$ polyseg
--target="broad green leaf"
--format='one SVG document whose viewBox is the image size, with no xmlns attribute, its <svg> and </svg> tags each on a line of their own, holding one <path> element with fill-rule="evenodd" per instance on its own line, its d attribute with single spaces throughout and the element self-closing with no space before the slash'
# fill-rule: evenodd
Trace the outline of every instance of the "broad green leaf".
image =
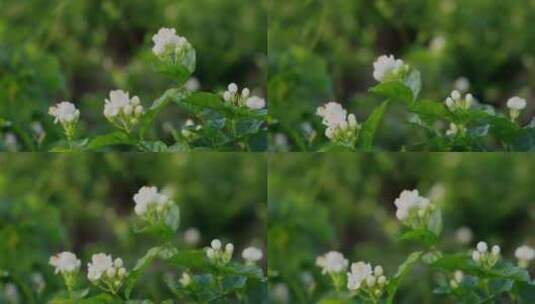
<svg viewBox="0 0 535 304">
<path fill-rule="evenodd" d="M 121 300 L 116 298 L 108 294 L 102 294 L 88 298 L 76 301 L 76 304 L 116 304 L 125 303 Z"/>
<path fill-rule="evenodd" d="M 387 101 L 383 102 L 379 107 L 375 109 L 368 118 L 362 125 L 362 127 L 359 133 L 359 147 L 365 151 L 372 151 L 373 140 L 375 136 L 377 130 L 381 122 L 389 103 L 388 99 Z"/>
<path fill-rule="evenodd" d="M 410 88 L 400 81 L 386 81 L 388 82 L 383 82 L 370 89 L 370 92 L 384 97 L 392 101 L 398 101 L 409 105 L 413 102 L 414 98 L 413 93 Z"/>
<path fill-rule="evenodd" d="M 427 101 L 419 101 L 409 106 L 409 111 L 418 115 L 419 118 L 424 121 L 427 125 L 431 125 L 435 120 L 450 118 L 451 114 L 450 112 L 443 103 Z"/>
<path fill-rule="evenodd" d="M 118 131 L 116 132 L 110 133 L 103 135 L 98 136 L 92 139 L 87 145 L 87 149 L 92 150 L 99 150 L 106 147 L 110 146 L 119 145 L 134 145 L 136 141 L 123 132 Z"/>
<path fill-rule="evenodd" d="M 387 296 L 387 304 L 393 304 L 395 295 L 403 278 L 410 270 L 413 265 L 419 260 L 423 253 L 424 252 L 418 251 L 419 252 L 414 252 L 410 254 L 406 260 L 399 266 L 397 272 L 389 282 L 386 288 Z"/>
<path fill-rule="evenodd" d="M 428 247 L 433 245 L 437 243 L 439 239 L 435 233 L 427 229 L 409 229 L 403 232 L 396 238 L 399 240 L 408 241 L 412 241 L 423 244 Z"/>
<path fill-rule="evenodd" d="M 170 151 L 166 144 L 160 141 L 142 141 L 138 143 L 138 147 L 141 151 L 146 152 L 166 152 Z"/>
<path fill-rule="evenodd" d="M 182 88 L 178 89 L 174 88 L 166 91 L 163 95 L 153 102 L 151 106 L 146 112 L 141 119 L 140 128 L 140 136 L 143 137 L 148 131 L 150 127 L 159 113 L 172 101 L 177 102 L 190 94 L 186 89 Z"/>
<path fill-rule="evenodd" d="M 179 60 L 174 62 L 170 59 L 162 60 L 158 59 L 153 62 L 157 72 L 170 77 L 174 79 L 179 85 L 183 85 L 191 76 L 194 72 L 196 67 L 196 53 L 194 48 L 190 48 L 181 58 L 176 58 Z"/>
</svg>

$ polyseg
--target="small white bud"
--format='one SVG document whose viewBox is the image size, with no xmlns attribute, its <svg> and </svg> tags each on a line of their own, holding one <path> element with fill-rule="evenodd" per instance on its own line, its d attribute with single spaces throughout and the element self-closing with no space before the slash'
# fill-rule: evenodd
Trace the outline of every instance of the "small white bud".
<svg viewBox="0 0 535 304">
<path fill-rule="evenodd" d="M 238 90 L 238 86 L 234 83 L 230 83 L 232 84 L 229 84 L 228 89 L 229 92 L 233 94 L 236 94 Z"/>
<path fill-rule="evenodd" d="M 228 243 L 225 247 L 225 252 L 228 254 L 232 254 L 234 250 L 234 245 L 232 243 Z"/>
<path fill-rule="evenodd" d="M 492 248 L 492 253 L 494 256 L 498 256 L 500 254 L 501 250 L 501 249 L 498 245 L 494 245 Z"/>
<path fill-rule="evenodd" d="M 451 95 L 452 99 L 456 101 L 459 101 L 461 99 L 461 95 L 459 91 L 455 90 L 451 93 Z"/>
<path fill-rule="evenodd" d="M 211 243 L 211 247 L 215 250 L 220 250 L 222 246 L 221 241 L 218 239 L 213 239 Z"/>
<path fill-rule="evenodd" d="M 128 116 L 130 116 L 132 114 L 133 110 L 132 106 L 130 105 L 126 105 L 123 109 L 124 114 Z"/>
<path fill-rule="evenodd" d="M 373 287 L 374 286 L 376 282 L 376 278 L 373 276 L 371 275 L 366 278 L 366 282 L 369 287 Z"/>
<path fill-rule="evenodd" d="M 386 283 L 386 277 L 384 276 L 380 276 L 378 279 L 378 284 L 382 286 Z"/>
<path fill-rule="evenodd" d="M 383 269 L 382 267 L 378 265 L 378 266 L 375 267 L 374 272 L 375 276 L 382 276 L 383 274 Z"/>
<path fill-rule="evenodd" d="M 248 88 L 244 88 L 242 91 L 241 96 L 242 94 L 242 98 L 245 98 L 249 97 L 250 93 L 250 90 Z"/>
<path fill-rule="evenodd" d="M 230 102 L 232 98 L 232 94 L 228 91 L 227 91 L 223 93 L 223 99 L 228 102 L 229 100 Z"/>
<path fill-rule="evenodd" d="M 488 250 L 488 247 L 486 243 L 481 241 L 477 245 L 477 249 L 480 253 L 484 253 L 485 252 Z"/>
<path fill-rule="evenodd" d="M 123 260 L 120 258 L 116 258 L 114 262 L 114 266 L 119 268 L 123 266 Z"/>
<path fill-rule="evenodd" d="M 116 272 L 115 268 L 108 268 L 106 272 L 106 273 L 109 278 L 113 278 L 115 276 Z"/>
</svg>

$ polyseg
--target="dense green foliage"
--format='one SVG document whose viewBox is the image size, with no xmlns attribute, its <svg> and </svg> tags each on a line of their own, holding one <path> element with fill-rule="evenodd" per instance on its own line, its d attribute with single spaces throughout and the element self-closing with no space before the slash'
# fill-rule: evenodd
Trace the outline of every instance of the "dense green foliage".
<svg viewBox="0 0 535 304">
<path fill-rule="evenodd" d="M 495 107 L 498 112 L 506 113 L 505 104 L 511 96 L 520 96 L 528 100 L 528 106 L 518 121 L 521 126 L 527 125 L 535 112 L 529 102 L 534 97 L 535 69 L 534 49 L 535 31 L 530 24 L 535 16 L 535 1 L 449 0 L 383 1 L 345 0 L 323 1 L 286 1 L 272 0 L 270 8 L 269 31 L 269 81 L 270 113 L 272 117 L 270 145 L 271 150 L 314 151 L 324 149 L 326 141 L 324 129 L 315 113 L 317 106 L 334 100 L 340 103 L 361 122 L 365 122 L 384 101 L 383 97 L 368 92 L 376 83 L 372 76 L 374 60 L 382 54 L 393 54 L 421 72 L 422 86 L 418 102 L 435 108 L 432 114 L 440 115 L 427 124 L 414 123 L 414 114 L 423 115 L 399 99 L 403 99 L 402 92 L 397 92 L 378 126 L 373 143 L 373 150 L 425 150 L 438 151 L 461 150 L 495 150 L 500 149 L 533 150 L 531 135 L 511 136 L 511 132 L 523 133 L 507 125 L 500 124 L 504 132 L 493 132 L 493 123 L 483 120 L 471 120 L 467 136 L 453 140 L 444 134 L 451 119 L 436 110 L 453 89 L 460 86 L 472 93 L 483 105 Z M 469 81 L 468 87 L 463 83 L 462 78 Z M 509 133 L 505 144 L 503 133 Z"/>
<path fill-rule="evenodd" d="M 273 156 L 269 163 L 270 173 L 268 189 L 268 238 L 269 272 L 272 276 L 271 295 L 281 303 L 287 290 L 290 303 L 311 303 L 323 300 L 327 303 L 341 303 L 326 301 L 332 296 L 333 288 L 329 278 L 321 274 L 321 269 L 315 265 L 316 258 L 330 250 L 341 251 L 351 262 L 366 261 L 383 266 L 388 279 L 392 278 L 403 261 L 414 251 L 434 252 L 438 250 L 447 258 L 433 265 L 431 256 L 419 256 L 401 281 L 393 303 L 460 303 L 479 303 L 478 300 L 434 293 L 444 293 L 453 271 L 459 269 L 474 274 L 474 269 L 467 257 L 478 241 L 501 245 L 503 259 L 516 263 L 514 249 L 524 243 L 534 246 L 535 205 L 532 198 L 535 194 L 532 185 L 534 165 L 533 156 L 517 154 L 423 154 L 419 153 L 405 154 L 380 153 L 372 154 L 331 153 L 329 154 L 287 155 Z M 438 239 L 425 231 L 403 236 L 403 227 L 395 215 L 394 201 L 403 189 L 419 189 L 421 194 L 429 198 L 442 212 L 442 224 L 431 230 L 442 231 Z M 528 293 L 521 282 L 515 285 L 519 303 L 531 303 L 533 299 L 533 287 Z M 509 296 L 501 292 L 507 288 L 494 290 L 498 295 L 493 303 L 511 303 Z M 461 227 L 468 227 L 473 234 L 469 241 L 459 237 Z M 466 287 L 471 291 L 479 290 L 474 287 Z M 423 238 L 425 242 L 413 242 Z"/>
<path fill-rule="evenodd" d="M 197 62 L 194 77 L 199 81 L 201 90 L 218 93 L 223 91 L 231 81 L 249 87 L 258 95 L 264 96 L 266 49 L 266 9 L 262 1 L 253 1 L 245 5 L 240 0 L 220 1 L 206 0 L 106 1 L 51 1 L 34 0 L 30 1 L 1 1 L 0 26 L 0 150 L 37 150 L 64 149 L 58 141 L 63 139 L 61 128 L 53 125 L 53 120 L 47 113 L 49 107 L 63 100 L 71 101 L 80 109 L 81 119 L 77 139 L 82 139 L 113 132 L 102 113 L 105 98 L 110 90 L 121 89 L 139 97 L 147 110 L 170 88 L 180 88 L 184 83 L 183 79 L 158 73 L 152 52 L 152 36 L 162 27 L 176 28 L 179 35 L 187 37 L 196 50 Z M 145 142 L 132 146 L 129 141 L 115 139 L 108 143 L 122 144 L 114 149 L 127 150 L 183 150 L 199 147 L 221 150 L 253 149 L 265 150 L 265 142 L 261 122 L 249 119 L 238 123 L 238 131 L 232 133 L 221 128 L 230 127 L 221 122 L 222 110 L 208 107 L 207 113 L 202 113 L 175 99 L 177 105 L 168 105 L 144 131 Z M 196 141 L 185 143 L 180 131 L 188 118 L 193 118 L 196 124 L 207 126 Z M 82 141 L 76 143 L 75 148 L 95 149 Z M 202 99 L 201 107 L 214 102 L 213 98 Z M 206 114 L 216 122 L 206 124 Z M 107 150 L 100 140 L 97 150 Z"/>
<path fill-rule="evenodd" d="M 214 237 L 235 244 L 235 261 L 239 261 L 242 249 L 250 245 L 265 248 L 265 211 L 266 175 L 265 160 L 262 155 L 214 154 L 177 155 L 106 154 L 74 154 L 67 156 L 36 154 L 4 155 L 0 157 L 0 240 L 0 297 L 6 296 L 6 291 L 16 285 L 20 303 L 46 303 L 54 297 L 61 297 L 65 294 L 61 278 L 48 263 L 49 257 L 63 250 L 75 252 L 82 261 L 79 289 L 90 287 L 85 274 L 92 254 L 104 252 L 123 259 L 128 272 L 133 273 L 136 260 L 146 255 L 160 257 L 153 261 L 150 257 L 142 261 L 152 261 L 132 285 L 131 299 L 149 299 L 157 303 L 167 299 L 175 299 L 168 303 L 204 302 L 216 296 L 220 299 L 209 303 L 226 303 L 234 301 L 237 290 L 248 303 L 261 303 L 257 299 L 265 299 L 265 284 L 258 280 L 262 274 L 247 268 L 213 267 L 207 262 L 201 249 L 209 245 Z M 180 209 L 180 221 L 178 231 L 162 239 L 162 235 L 136 234 L 140 223 L 134 211 L 133 195 L 142 185 L 155 185 L 169 193 Z M 227 295 L 218 294 L 218 289 L 208 285 L 210 274 L 218 271 L 232 275 Z M 195 288 L 205 293 L 192 300 L 190 290 L 181 290 L 178 281 L 182 272 L 190 271 L 193 280 L 201 280 Z M 193 226 L 200 232 L 200 241 L 195 244 L 188 243 L 183 233 Z M 179 253 L 165 259 L 159 249 L 148 249 L 155 246 L 177 247 Z M 99 289 L 91 287 L 87 296 L 91 297 L 99 295 Z M 251 280 L 245 281 L 241 273 Z"/>
</svg>

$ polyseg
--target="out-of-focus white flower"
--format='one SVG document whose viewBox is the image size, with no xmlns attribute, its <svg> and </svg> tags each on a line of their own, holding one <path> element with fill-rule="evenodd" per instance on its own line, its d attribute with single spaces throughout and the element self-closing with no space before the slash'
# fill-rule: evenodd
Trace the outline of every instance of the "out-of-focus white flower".
<svg viewBox="0 0 535 304">
<path fill-rule="evenodd" d="M 447 41 L 445 37 L 441 35 L 433 38 L 430 45 L 430 50 L 434 53 L 439 53 L 443 51 L 446 46 Z"/>
<path fill-rule="evenodd" d="M 499 261 L 500 257 L 500 253 L 501 249 L 498 245 L 493 245 L 490 251 L 486 242 L 481 241 L 476 244 L 476 250 L 472 251 L 472 258 L 475 263 L 481 266 L 486 269 L 490 269 Z"/>
<path fill-rule="evenodd" d="M 449 136 L 454 136 L 458 134 L 459 133 L 459 129 L 457 125 L 454 123 L 450 123 L 449 128 L 446 132 L 446 135 Z"/>
<path fill-rule="evenodd" d="M 193 228 L 188 228 L 184 233 L 184 241 L 188 244 L 193 246 L 197 245 L 200 241 L 201 239 L 201 235 L 200 231 L 196 228 L 192 227 Z"/>
<path fill-rule="evenodd" d="M 193 77 L 189 79 L 188 80 L 185 85 L 185 86 L 188 91 L 194 92 L 199 90 L 201 86 L 200 83 L 200 82 L 197 78 Z"/>
<path fill-rule="evenodd" d="M 510 98 L 507 102 L 507 107 L 509 108 L 510 112 L 511 120 L 515 121 L 519 116 L 521 111 L 525 108 L 527 104 L 526 100 L 517 96 Z"/>
<path fill-rule="evenodd" d="M 205 249 L 206 255 L 208 259 L 214 263 L 219 264 L 224 264 L 228 263 L 231 259 L 234 251 L 234 246 L 232 243 L 228 243 L 223 247 L 222 243 L 219 239 L 215 239 L 211 241 L 210 246 Z"/>
<path fill-rule="evenodd" d="M 464 245 L 468 244 L 472 241 L 473 237 L 473 233 L 471 229 L 468 227 L 464 226 L 457 229 L 457 231 L 455 233 L 455 238 L 459 243 Z"/>
<path fill-rule="evenodd" d="M 464 278 L 464 274 L 462 271 L 458 270 L 454 272 L 453 277 L 450 281 L 450 286 L 453 288 L 458 288 L 459 286 L 462 282 Z"/>
<path fill-rule="evenodd" d="M 121 258 L 117 258 L 113 260 L 112 256 L 104 253 L 101 253 L 92 255 L 92 261 L 88 265 L 88 277 L 89 281 L 90 281 L 98 286 L 102 286 L 98 283 L 102 281 L 107 288 L 111 288 L 112 292 L 116 292 L 121 286 L 127 276 L 127 272 L 124 266 L 124 262 Z"/>
<path fill-rule="evenodd" d="M 408 70 L 408 66 L 400 59 L 396 59 L 393 55 L 382 55 L 373 63 L 374 69 L 373 76 L 377 81 L 381 82 L 393 77 L 394 77 L 402 71 Z"/>
<path fill-rule="evenodd" d="M 289 303 L 290 299 L 290 295 L 288 287 L 283 283 L 278 283 L 274 285 L 275 286 L 271 289 L 272 291 L 272 297 L 274 301 L 274 303 L 279 304 L 284 304 Z"/>
<path fill-rule="evenodd" d="M 458 91 L 463 93 L 467 92 L 470 88 L 470 81 L 465 77 L 461 77 L 457 79 L 456 79 L 454 83 L 454 89 Z"/>
<path fill-rule="evenodd" d="M 361 284 L 373 273 L 371 265 L 368 263 L 360 262 L 351 264 L 351 272 L 348 273 L 348 289 L 352 290 L 356 290 L 360 288 Z"/>
<path fill-rule="evenodd" d="M 15 285 L 11 283 L 7 283 L 4 287 L 4 296 L 7 301 L 8 304 L 16 304 L 20 303 L 20 297 L 18 289 Z"/>
<path fill-rule="evenodd" d="M 138 190 L 138 191 L 133 197 L 135 204 L 135 213 L 140 216 L 144 215 L 148 212 L 153 208 L 158 213 L 165 211 L 165 209 L 171 205 L 172 203 L 168 196 L 159 192 L 158 191 L 157 187 L 144 186 Z"/>
<path fill-rule="evenodd" d="M 519 267 L 526 268 L 528 267 L 530 262 L 534 259 L 535 259 L 535 249 L 527 245 L 522 245 L 515 250 L 515 256 L 518 260 L 518 263 Z"/>
<path fill-rule="evenodd" d="M 357 139 L 360 127 L 354 114 L 347 114 L 347 111 L 343 108 L 341 104 L 334 102 L 328 102 L 328 103 L 317 108 L 316 114 L 322 118 L 322 122 L 327 128 L 325 132 L 326 137 L 335 142 L 349 146 L 353 146 Z"/>
<path fill-rule="evenodd" d="M 191 277 L 187 272 L 183 272 L 179 281 L 183 287 L 186 287 L 190 285 L 192 281 Z"/>
<path fill-rule="evenodd" d="M 245 249 L 244 249 L 242 253 L 242 257 L 247 263 L 252 264 L 257 262 L 261 260 L 263 256 L 263 254 L 261 250 L 255 247 L 249 247 Z"/>
<path fill-rule="evenodd" d="M 59 273 L 64 274 L 78 271 L 81 265 L 81 261 L 77 258 L 75 254 L 70 252 L 62 252 L 50 257 L 49 264 L 55 268 L 55 273 L 57 274 Z"/>
<path fill-rule="evenodd" d="M 58 122 L 62 124 L 75 123 L 78 121 L 80 114 L 79 110 L 74 106 L 76 105 L 66 101 L 64 101 L 50 107 L 48 113 L 55 118 L 53 123 L 58 123 Z"/>
<path fill-rule="evenodd" d="M 194 121 L 191 119 L 187 119 L 181 131 L 182 136 L 184 136 L 188 141 L 192 141 L 198 138 L 198 134 L 196 132 L 201 130 L 202 129 L 202 125 L 196 125 Z"/>
<path fill-rule="evenodd" d="M 457 90 L 453 90 L 450 96 L 446 98 L 445 103 L 449 110 L 453 111 L 456 110 L 461 109 L 468 110 L 471 106 L 474 103 L 475 99 L 473 95 L 469 93 L 467 94 L 463 97 L 461 93 Z"/>
<path fill-rule="evenodd" d="M 311 142 L 315 139 L 317 134 L 312 125 L 310 122 L 303 122 L 301 125 L 301 130 L 302 130 L 305 137 L 309 142 Z"/>
<path fill-rule="evenodd" d="M 39 293 L 43 292 L 46 286 L 46 283 L 42 274 L 38 272 L 35 272 L 31 274 L 31 280 L 33 289 L 38 293 Z"/>
<path fill-rule="evenodd" d="M 246 106 L 251 109 L 255 110 L 262 109 L 265 107 L 265 100 L 262 98 L 256 96 L 252 96 L 246 99 Z"/>
<path fill-rule="evenodd" d="M 4 140 L 7 150 L 7 151 L 14 152 L 18 151 L 19 150 L 19 146 L 17 136 L 13 133 L 9 132 L 5 134 L 5 136 Z"/>
<path fill-rule="evenodd" d="M 345 259 L 342 253 L 335 251 L 330 251 L 324 255 L 316 258 L 316 265 L 322 268 L 322 274 L 328 274 L 339 273 L 344 272 L 347 268 L 349 263 L 347 259 Z"/>
<path fill-rule="evenodd" d="M 526 100 L 517 96 L 510 98 L 507 102 L 507 107 L 510 109 L 518 110 L 519 111 L 525 109 L 526 105 L 527 105 Z"/>
<path fill-rule="evenodd" d="M 397 207 L 396 216 L 399 220 L 413 228 L 416 228 L 423 224 L 427 223 L 427 219 L 429 218 L 430 214 L 434 207 L 431 203 L 430 200 L 424 197 L 420 196 L 418 190 L 403 190 L 398 198 L 394 202 L 395 206 Z"/>
<path fill-rule="evenodd" d="M 186 38 L 180 36 L 176 34 L 176 29 L 172 28 L 162 28 L 152 37 L 153 43 L 154 41 L 153 53 L 158 56 L 162 56 L 173 53 L 181 53 L 187 48 L 191 47 L 191 45 Z"/>
</svg>

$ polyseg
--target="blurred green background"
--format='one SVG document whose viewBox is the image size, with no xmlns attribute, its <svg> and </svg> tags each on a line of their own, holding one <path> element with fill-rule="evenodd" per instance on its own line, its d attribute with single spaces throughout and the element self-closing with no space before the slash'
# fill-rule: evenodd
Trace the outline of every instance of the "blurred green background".
<svg viewBox="0 0 535 304">
<path fill-rule="evenodd" d="M 167 89 L 173 86 L 172 81 L 156 73 L 148 60 L 152 58 L 152 36 L 162 27 L 175 27 L 178 34 L 187 38 L 196 47 L 198 63 L 194 77 L 198 79 L 203 91 L 221 91 L 232 81 L 247 87 L 261 95 L 265 96 L 267 12 L 265 1 L 219 0 L 125 0 L 28 0 L 24 1 L 0 0 L 0 103 L 0 149 L 15 148 L 26 150 L 35 147 L 33 123 L 37 122 L 43 125 L 47 134 L 46 141 L 53 141 L 60 136 L 60 127 L 52 127 L 52 119 L 47 114 L 48 106 L 63 100 L 73 101 L 80 109 L 82 114 L 82 129 L 92 134 L 98 134 L 109 127 L 102 114 L 104 101 L 110 90 L 120 88 L 140 97 L 143 104 L 147 107 Z M 161 122 L 169 122 L 176 127 L 181 127 L 185 119 L 179 110 L 174 107 L 163 115 Z M 160 124 L 153 132 L 162 137 L 167 135 Z M 12 144 L 15 139 L 18 145 Z"/>
<path fill-rule="evenodd" d="M 320 119 L 315 116 L 315 107 L 332 100 L 342 103 L 350 112 L 355 113 L 359 121 L 363 121 L 382 100 L 366 92 L 377 82 L 372 77 L 373 63 L 379 55 L 394 54 L 422 72 L 423 81 L 422 98 L 442 103 L 453 89 L 459 86 L 458 79 L 465 78 L 469 83 L 468 89 L 480 102 L 502 108 L 510 97 L 518 95 L 528 99 L 528 107 L 521 119 L 521 123 L 528 123 L 535 112 L 535 80 L 535 29 L 532 25 L 535 15 L 535 0 L 502 1 L 488 0 L 351 0 L 307 0 L 303 1 L 271 0 L 270 5 L 269 28 L 269 83 L 270 112 L 273 117 L 271 142 L 272 150 L 313 150 L 326 141 Z M 408 116 L 402 105 L 396 105 L 388 110 L 376 143 L 380 150 L 399 150 L 401 146 L 416 142 L 420 134 L 407 123 Z M 312 145 L 307 144 L 311 136 L 310 125 L 318 133 Z"/>
<path fill-rule="evenodd" d="M 321 271 L 315 264 L 315 258 L 331 250 L 342 251 L 352 263 L 361 260 L 383 265 L 388 276 L 392 276 L 397 268 L 410 252 L 416 249 L 413 245 L 399 242 L 394 238 L 401 226 L 395 215 L 394 201 L 404 189 L 417 189 L 443 210 L 444 231 L 439 247 L 447 252 L 467 251 L 481 240 L 501 245 L 503 257 L 514 261 L 514 249 L 524 243 L 535 246 L 535 190 L 532 183 L 535 178 L 535 156 L 529 154 L 427 153 L 364 153 L 296 154 L 272 155 L 269 160 L 268 197 L 268 233 L 269 271 L 274 277 L 271 291 L 276 303 L 286 303 L 282 299 L 289 298 L 289 303 L 314 303 L 331 287 L 328 277 L 322 276 Z M 432 294 L 437 276 L 418 266 L 405 280 L 396 298 L 396 303 L 456 303 L 452 300 Z M 466 229 L 472 232 L 471 240 L 467 236 Z"/>
<path fill-rule="evenodd" d="M 9 288 L 16 286 L 21 303 L 45 303 L 53 293 L 62 289 L 61 277 L 53 274 L 53 268 L 47 264 L 51 255 L 63 250 L 72 250 L 82 259 L 84 273 L 87 262 L 93 253 L 104 252 L 123 258 L 129 270 L 150 247 L 159 245 L 155 239 L 133 233 L 133 223 L 135 218 L 133 196 L 142 185 L 153 185 L 170 194 L 181 209 L 181 225 L 174 241 L 182 248 L 207 246 L 213 238 L 234 242 L 237 256 L 244 247 L 252 245 L 265 249 L 266 221 L 266 189 L 267 181 L 266 162 L 263 154 L 213 153 L 177 154 L 94 153 L 65 155 L 36 153 L 0 154 L 0 257 L 0 303 L 6 303 L 3 297 Z M 172 295 L 163 282 L 162 274 L 173 274 L 177 277 L 181 274 L 158 263 L 143 278 L 134 290 L 135 298 L 147 297 L 157 303 Z M 193 227 L 200 231 L 201 239 L 197 244 L 185 243 L 184 232 Z M 44 288 L 39 294 L 36 279 L 39 275 L 45 282 Z"/>
</svg>

